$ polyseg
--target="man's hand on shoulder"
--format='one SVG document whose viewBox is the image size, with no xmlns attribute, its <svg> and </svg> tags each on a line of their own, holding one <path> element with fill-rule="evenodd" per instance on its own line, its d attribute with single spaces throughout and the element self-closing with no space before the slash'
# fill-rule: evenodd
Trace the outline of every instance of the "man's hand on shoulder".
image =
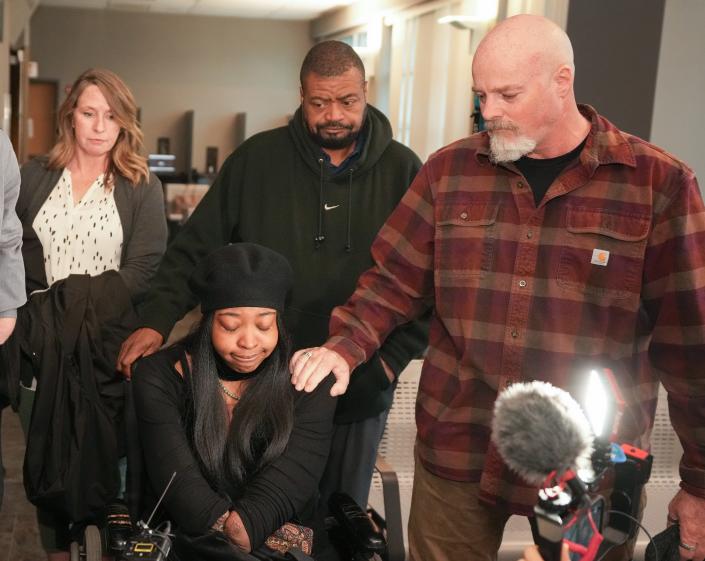
<svg viewBox="0 0 705 561">
<path fill-rule="evenodd" d="M 677 522 L 680 526 L 680 541 L 679 552 L 681 560 L 700 559 L 705 559 L 705 526 L 703 522 L 705 518 L 705 499 L 691 494 L 681 489 L 674 497 L 668 507 L 668 518 L 671 523 Z"/>
<path fill-rule="evenodd" d="M 0 345 L 4 344 L 10 336 L 14 330 L 16 323 L 16 317 L 4 317 L 0 319 Z"/>
<path fill-rule="evenodd" d="M 336 377 L 336 383 L 331 387 L 330 396 L 342 395 L 346 391 L 350 378 L 350 368 L 346 361 L 336 352 L 324 347 L 314 347 L 297 351 L 292 357 L 290 364 L 290 369 L 292 373 L 292 382 L 298 391 L 304 390 L 308 392 L 313 391 L 330 372 Z"/>
<path fill-rule="evenodd" d="M 154 329 L 143 327 L 133 332 L 123 343 L 120 350 L 117 361 L 117 368 L 127 379 L 131 379 L 131 368 L 133 363 L 141 357 L 150 355 L 157 351 L 163 343 L 163 338 L 161 334 Z"/>
</svg>

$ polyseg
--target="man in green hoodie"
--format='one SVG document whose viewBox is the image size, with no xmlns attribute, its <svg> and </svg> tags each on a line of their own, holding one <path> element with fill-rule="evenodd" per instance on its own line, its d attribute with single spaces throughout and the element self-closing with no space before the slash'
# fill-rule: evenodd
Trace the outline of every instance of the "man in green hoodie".
<svg viewBox="0 0 705 561">
<path fill-rule="evenodd" d="M 117 366 L 128 377 L 133 361 L 158 350 L 174 325 L 196 302 L 186 283 L 197 263 L 213 249 L 231 242 L 247 241 L 265 245 L 286 256 L 294 268 L 295 280 L 285 320 L 296 348 L 319 345 L 326 341 L 331 310 L 351 296 L 359 274 L 373 265 L 369 248 L 380 227 L 398 203 L 422 164 L 413 151 L 393 140 L 390 123 L 380 111 L 366 103 L 366 84 L 363 64 L 352 48 L 338 41 L 325 41 L 311 48 L 301 67 L 301 105 L 288 125 L 252 136 L 227 159 L 213 185 L 166 253 L 141 312 L 141 327 L 123 343 Z M 413 322 L 400 327 L 368 362 L 358 367 L 346 394 L 339 401 L 330 458 L 321 483 L 322 502 L 335 490 L 347 491 L 361 506 L 366 504 L 376 452 L 393 394 L 396 378 L 410 360 L 421 355 L 427 343 L 427 322 Z"/>
</svg>

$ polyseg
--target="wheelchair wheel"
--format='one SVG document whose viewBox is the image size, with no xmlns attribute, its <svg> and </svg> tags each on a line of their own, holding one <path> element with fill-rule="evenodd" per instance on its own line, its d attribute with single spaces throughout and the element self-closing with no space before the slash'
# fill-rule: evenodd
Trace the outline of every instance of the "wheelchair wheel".
<svg viewBox="0 0 705 561">
<path fill-rule="evenodd" d="M 74 541 L 70 543 L 70 551 L 69 549 L 70 557 L 70 561 L 80 561 L 80 548 L 78 543 Z"/>
<path fill-rule="evenodd" d="M 86 527 L 84 535 L 84 543 L 85 561 L 102 561 L 102 544 L 100 531 L 95 525 L 90 525 Z"/>
</svg>

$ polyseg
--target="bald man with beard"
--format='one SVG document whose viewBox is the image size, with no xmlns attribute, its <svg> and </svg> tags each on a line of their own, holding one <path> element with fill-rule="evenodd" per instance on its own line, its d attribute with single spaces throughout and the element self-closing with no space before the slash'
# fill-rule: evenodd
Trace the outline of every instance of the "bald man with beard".
<svg viewBox="0 0 705 561">
<path fill-rule="evenodd" d="M 627 405 L 617 434 L 619 441 L 648 449 L 660 381 L 668 391 L 671 419 L 685 450 L 681 464 L 682 487 L 663 516 L 680 523 L 681 558 L 705 559 L 705 257 L 705 209 L 693 171 L 672 155 L 616 127 L 590 106 L 576 104 L 573 87 L 575 74 L 571 41 L 559 27 L 543 17 L 523 15 L 504 20 L 485 36 L 473 58 L 473 84 L 488 130 L 444 147 L 430 157 L 372 245 L 375 266 L 362 275 L 349 302 L 333 311 L 327 344 L 297 352 L 291 361 L 295 386 L 309 390 L 332 370 L 342 390 L 352 368 L 369 357 L 394 327 L 434 309 L 417 400 L 416 466 L 409 529 L 411 559 L 418 561 L 495 560 L 506 521 L 511 514 L 531 515 L 538 491 L 506 468 L 490 439 L 493 406 L 498 393 L 516 381 L 544 380 L 582 397 L 590 367 L 609 367 L 614 371 Z M 608 559 L 630 559 L 632 544 L 613 550 Z"/>
</svg>

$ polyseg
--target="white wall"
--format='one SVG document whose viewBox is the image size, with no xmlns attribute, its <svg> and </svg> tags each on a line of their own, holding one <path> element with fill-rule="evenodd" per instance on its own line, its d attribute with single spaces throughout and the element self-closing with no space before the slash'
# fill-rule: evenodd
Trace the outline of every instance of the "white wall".
<svg viewBox="0 0 705 561">
<path fill-rule="evenodd" d="M 705 194 L 705 95 L 705 35 L 702 28 L 705 23 L 705 3 L 701 0 L 667 0 L 665 10 L 652 124 L 651 141 L 686 161 L 697 173 L 701 189 Z"/>
<path fill-rule="evenodd" d="M 39 63 L 39 78 L 59 79 L 61 90 L 87 68 L 97 66 L 109 68 L 122 77 L 131 88 L 140 107 L 147 153 L 156 151 L 157 137 L 171 137 L 172 152 L 180 155 L 182 143 L 178 137 L 180 119 L 187 110 L 195 110 L 195 131 L 193 149 L 193 166 L 201 172 L 205 168 L 205 146 L 217 146 L 219 150 L 219 166 L 234 147 L 234 114 L 240 112 L 247 112 L 247 136 L 283 124 L 299 103 L 298 75 L 302 60 L 311 45 L 308 22 L 296 22 L 179 15 L 147 14 L 101 10 L 86 10 L 39 7 L 33 16 L 31 24 L 31 57 Z"/>
</svg>

